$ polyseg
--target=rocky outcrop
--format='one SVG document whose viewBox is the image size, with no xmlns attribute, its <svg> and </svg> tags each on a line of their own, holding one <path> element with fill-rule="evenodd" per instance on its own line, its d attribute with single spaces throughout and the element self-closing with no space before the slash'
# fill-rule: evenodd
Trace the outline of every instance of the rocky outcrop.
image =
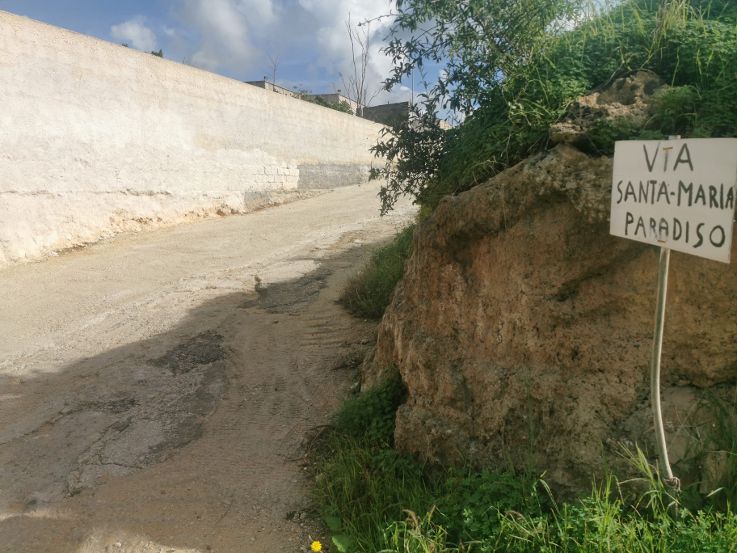
<svg viewBox="0 0 737 553">
<path fill-rule="evenodd" d="M 431 461 L 533 469 L 562 490 L 588 488 L 592 476 L 612 469 L 622 474 L 627 470 L 620 454 L 622 444 L 637 444 L 653 455 L 648 366 L 652 340 L 657 270 L 657 249 L 608 235 L 611 159 L 590 157 L 563 143 L 500 174 L 488 182 L 456 197 L 446 197 L 430 218 L 418 226 L 405 274 L 381 323 L 373 367 L 397 366 L 408 389 L 408 398 L 397 414 L 396 442 L 400 448 Z M 714 424 L 725 421 L 726 411 L 714 418 L 721 405 L 734 406 L 737 375 L 737 267 L 675 253 L 672 257 L 663 362 L 663 401 L 670 452 L 677 475 L 686 480 L 698 479 L 723 458 L 724 436 Z M 716 485 L 717 475 L 703 485 Z"/>
<path fill-rule="evenodd" d="M 581 97 L 568 108 L 566 116 L 550 128 L 550 139 L 553 144 L 569 144 L 585 148 L 589 146 L 589 133 L 604 121 L 615 122 L 624 120 L 633 125 L 644 125 L 651 113 L 652 101 L 656 93 L 666 87 L 658 75 L 647 71 L 639 71 L 627 76 L 616 79 L 606 88 Z"/>
</svg>

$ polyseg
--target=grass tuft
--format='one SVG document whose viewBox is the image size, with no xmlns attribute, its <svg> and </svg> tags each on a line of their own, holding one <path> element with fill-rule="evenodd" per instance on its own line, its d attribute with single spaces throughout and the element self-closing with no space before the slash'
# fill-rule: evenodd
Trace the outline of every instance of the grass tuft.
<svg viewBox="0 0 737 553">
<path fill-rule="evenodd" d="M 350 281 L 343 294 L 340 301 L 349 311 L 358 316 L 371 319 L 378 319 L 382 317 L 391 299 L 392 294 L 396 285 L 402 277 L 405 261 L 410 256 L 414 224 L 399 232 L 392 241 L 375 252 L 363 270 Z"/>
</svg>

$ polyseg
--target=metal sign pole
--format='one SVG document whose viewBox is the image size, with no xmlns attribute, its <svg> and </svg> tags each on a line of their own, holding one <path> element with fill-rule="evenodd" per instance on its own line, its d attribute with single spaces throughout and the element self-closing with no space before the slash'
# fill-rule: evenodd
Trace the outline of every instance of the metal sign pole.
<svg viewBox="0 0 737 553">
<path fill-rule="evenodd" d="M 680 482 L 673 475 L 669 460 L 663 422 L 660 392 L 660 376 L 664 322 L 669 271 L 670 249 L 664 246 L 660 246 L 659 263 L 658 286 L 655 319 L 655 327 L 651 360 L 651 400 L 656 438 L 656 444 L 661 466 L 665 473 L 665 479 L 666 483 L 678 489 Z M 670 135 L 668 140 L 681 139 L 680 135 Z"/>
<path fill-rule="evenodd" d="M 666 300 L 669 270 L 670 248 L 660 246 L 659 264 L 658 287 L 655 318 L 655 328 L 651 362 L 651 401 L 653 413 L 657 448 L 660 461 L 666 476 L 666 483 L 678 487 L 678 479 L 674 479 L 668 456 L 662 417 L 660 391 L 660 372 Z"/>
</svg>

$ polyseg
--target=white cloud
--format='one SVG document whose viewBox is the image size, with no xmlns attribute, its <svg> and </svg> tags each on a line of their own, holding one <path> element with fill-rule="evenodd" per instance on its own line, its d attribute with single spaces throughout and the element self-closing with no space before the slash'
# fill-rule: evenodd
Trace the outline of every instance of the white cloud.
<svg viewBox="0 0 737 553">
<path fill-rule="evenodd" d="M 149 28 L 145 25 L 145 21 L 143 17 L 137 17 L 111 27 L 110 32 L 112 39 L 119 42 L 125 43 L 137 49 L 144 51 L 154 51 L 158 49 L 158 44 L 156 34 Z"/>
<path fill-rule="evenodd" d="M 239 71 L 252 69 L 261 54 L 259 50 L 254 44 L 254 36 L 260 35 L 264 29 L 269 27 L 277 21 L 271 0 L 182 0 L 180 15 L 185 22 L 199 33 L 200 41 L 196 50 L 191 56 L 191 60 L 194 65 L 211 70 L 224 69 Z"/>
<path fill-rule="evenodd" d="M 275 21 L 276 17 L 273 4 L 271 0 L 235 0 L 236 9 L 250 22 L 260 25 L 270 25 Z"/>
<path fill-rule="evenodd" d="M 197 50 L 192 56 L 192 61 L 195 65 L 213 70 L 223 66 L 228 67 L 247 62 L 249 58 L 249 47 L 248 30 L 233 1 L 229 0 L 190 0 L 186 2 L 185 15 L 201 33 L 201 41 Z"/>
<path fill-rule="evenodd" d="M 390 17 L 378 17 L 388 14 L 393 6 L 393 0 L 177 0 L 173 9 L 183 27 L 177 30 L 177 37 L 188 36 L 191 45 L 186 52 L 176 48 L 192 64 L 209 70 L 225 72 L 247 80 L 260 78 L 274 71 L 269 59 L 279 59 L 276 74 L 277 81 L 287 85 L 286 79 L 292 79 L 315 92 L 338 90 L 348 93 L 338 73 L 348 76 L 353 72 L 351 45 L 346 23 L 350 14 L 353 25 L 359 32 L 370 31 L 371 48 L 367 73 L 368 87 L 372 92 L 381 89 L 382 81 L 388 77 L 392 67 L 391 60 L 379 52 L 385 45 L 384 38 L 392 21 Z M 398 88 L 390 93 L 382 92 L 375 98 L 378 103 L 409 98 L 409 91 Z M 370 24 L 357 27 L 358 23 L 371 20 Z"/>
</svg>

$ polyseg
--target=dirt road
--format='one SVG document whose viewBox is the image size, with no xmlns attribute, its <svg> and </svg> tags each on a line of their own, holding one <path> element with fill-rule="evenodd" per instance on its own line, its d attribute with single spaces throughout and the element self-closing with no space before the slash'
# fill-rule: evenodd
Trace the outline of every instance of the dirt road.
<svg viewBox="0 0 737 553">
<path fill-rule="evenodd" d="M 310 429 L 325 423 L 347 393 L 355 374 L 347 369 L 364 348 L 372 327 L 347 315 L 335 302 L 343 284 L 366 256 L 367 245 L 389 236 L 407 221 L 413 210 L 405 204 L 390 217 L 378 218 L 375 185 L 338 189 L 317 197 L 247 215 L 207 221 L 117 239 L 39 262 L 1 270 L 0 274 L 0 551 L 16 553 L 287 552 L 304 550 L 316 532 L 305 512 L 309 507 L 307 477 L 300 461 Z"/>
</svg>

